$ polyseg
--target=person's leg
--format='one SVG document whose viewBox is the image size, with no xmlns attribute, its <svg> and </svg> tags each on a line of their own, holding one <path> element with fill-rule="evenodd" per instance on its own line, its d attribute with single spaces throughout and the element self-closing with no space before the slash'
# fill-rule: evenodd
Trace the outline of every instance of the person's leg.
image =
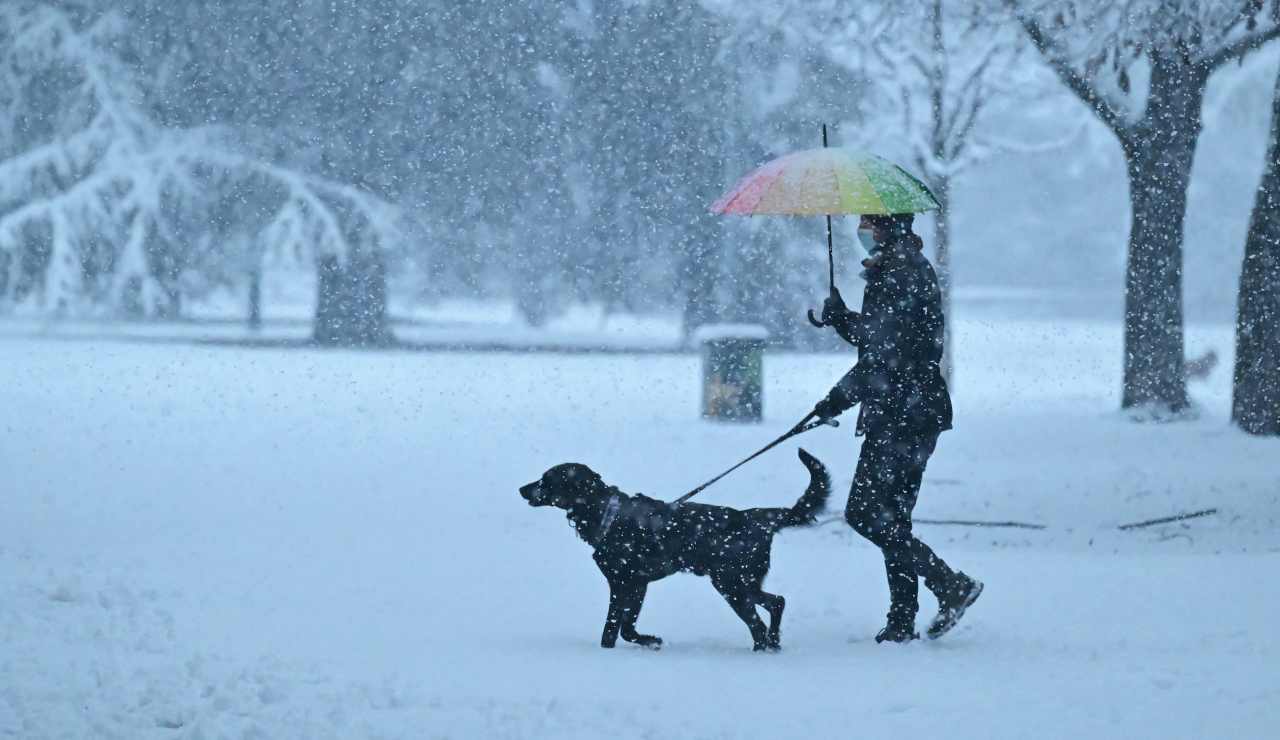
<svg viewBox="0 0 1280 740">
<path fill-rule="evenodd" d="M 903 457 L 903 485 L 899 497 L 900 511 L 897 521 L 909 540 L 913 572 L 925 578 L 926 587 L 938 598 L 939 611 L 926 631 L 930 639 L 936 639 L 950 631 L 983 591 L 983 584 L 962 573 L 954 571 L 924 543 L 910 533 L 912 512 L 917 499 L 924 471 L 936 444 L 936 435 L 912 440 L 905 440 L 899 449 Z"/>
<path fill-rule="evenodd" d="M 888 615 L 890 624 L 902 626 L 913 624 L 918 608 L 918 584 L 910 539 L 909 518 L 905 530 L 900 525 L 902 507 L 899 500 L 904 484 L 903 458 L 897 451 L 895 441 L 889 436 L 877 435 L 865 437 L 845 513 L 846 520 L 854 530 L 880 548 L 884 558 L 891 603 Z"/>
<path fill-rule="evenodd" d="M 937 435 L 923 437 L 905 438 L 896 441 L 894 451 L 901 473 L 897 481 L 899 485 L 895 500 L 897 506 L 894 536 L 903 540 L 904 548 L 910 552 L 910 569 L 917 576 L 924 578 L 926 587 L 936 595 L 948 587 L 954 581 L 954 571 L 927 545 L 913 534 L 911 516 L 917 501 L 927 463 L 936 446 Z"/>
</svg>

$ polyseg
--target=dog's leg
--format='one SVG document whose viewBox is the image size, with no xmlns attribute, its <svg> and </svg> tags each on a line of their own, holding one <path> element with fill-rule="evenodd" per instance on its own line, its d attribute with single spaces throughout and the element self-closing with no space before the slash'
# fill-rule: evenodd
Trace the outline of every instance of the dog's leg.
<svg viewBox="0 0 1280 740">
<path fill-rule="evenodd" d="M 623 583 L 610 581 L 610 604 L 601 642 L 602 647 L 611 648 L 615 646 L 619 632 L 625 641 L 637 643 L 642 646 L 656 649 L 661 647 L 662 641 L 659 637 L 641 634 L 634 629 L 647 589 L 647 583 Z"/>
<path fill-rule="evenodd" d="M 770 622 L 768 628 L 768 641 L 771 649 L 780 649 L 780 624 L 785 605 L 785 597 L 768 593 L 761 590 L 757 596 L 757 603 L 764 607 L 770 614 Z"/>
<path fill-rule="evenodd" d="M 726 577 L 712 574 L 712 584 L 734 611 L 747 625 L 751 633 L 756 651 L 768 650 L 770 646 L 766 627 L 755 610 L 756 600 L 748 588 L 735 577 L 731 576 Z"/>
<path fill-rule="evenodd" d="M 657 636 L 641 634 L 636 631 L 635 627 L 647 590 L 647 583 L 639 583 L 630 593 L 630 598 L 622 610 L 621 634 L 624 640 L 636 643 L 642 646 L 656 649 L 661 647 L 663 641 Z"/>
<path fill-rule="evenodd" d="M 627 601 L 626 592 L 628 586 L 610 581 L 610 589 L 609 606 L 601 641 L 601 646 L 605 648 L 611 648 L 615 647 L 622 623 L 624 605 Z"/>
</svg>

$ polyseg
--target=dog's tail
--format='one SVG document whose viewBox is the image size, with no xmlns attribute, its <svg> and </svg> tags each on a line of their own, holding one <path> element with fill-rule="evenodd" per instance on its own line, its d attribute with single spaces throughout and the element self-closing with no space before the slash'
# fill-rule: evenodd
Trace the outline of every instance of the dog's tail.
<svg viewBox="0 0 1280 740">
<path fill-rule="evenodd" d="M 776 530 L 788 527 L 811 525 L 816 522 L 816 515 L 824 508 L 831 489 L 830 477 L 826 468 L 818 459 L 803 449 L 798 452 L 801 461 L 809 470 L 811 478 L 808 486 L 798 501 L 790 509 L 779 509 L 780 516 L 774 520 Z"/>
</svg>

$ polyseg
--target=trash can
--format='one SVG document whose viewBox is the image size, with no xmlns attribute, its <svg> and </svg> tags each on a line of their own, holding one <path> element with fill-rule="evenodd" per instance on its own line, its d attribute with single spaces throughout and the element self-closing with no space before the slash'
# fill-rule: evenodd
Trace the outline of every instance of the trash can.
<svg viewBox="0 0 1280 740">
<path fill-rule="evenodd" d="M 702 417 L 711 419 L 740 422 L 758 422 L 762 420 L 762 359 L 768 335 L 766 327 L 750 324 L 712 324 L 699 327 L 693 334 L 693 342 L 701 347 L 702 365 Z"/>
</svg>

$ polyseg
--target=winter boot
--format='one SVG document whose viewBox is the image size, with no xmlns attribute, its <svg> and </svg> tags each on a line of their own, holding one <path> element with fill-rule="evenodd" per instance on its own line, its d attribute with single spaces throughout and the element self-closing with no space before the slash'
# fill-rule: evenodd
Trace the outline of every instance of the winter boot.
<svg viewBox="0 0 1280 740">
<path fill-rule="evenodd" d="M 877 643 L 891 642 L 896 643 L 906 643 L 920 638 L 919 633 L 915 631 L 914 620 L 891 614 L 885 627 L 874 637 Z"/>
<path fill-rule="evenodd" d="M 927 631 L 928 638 L 932 640 L 939 638 L 954 628 L 970 606 L 975 602 L 982 592 L 983 583 L 958 572 L 950 585 L 943 591 L 938 593 L 939 611 Z"/>
</svg>

